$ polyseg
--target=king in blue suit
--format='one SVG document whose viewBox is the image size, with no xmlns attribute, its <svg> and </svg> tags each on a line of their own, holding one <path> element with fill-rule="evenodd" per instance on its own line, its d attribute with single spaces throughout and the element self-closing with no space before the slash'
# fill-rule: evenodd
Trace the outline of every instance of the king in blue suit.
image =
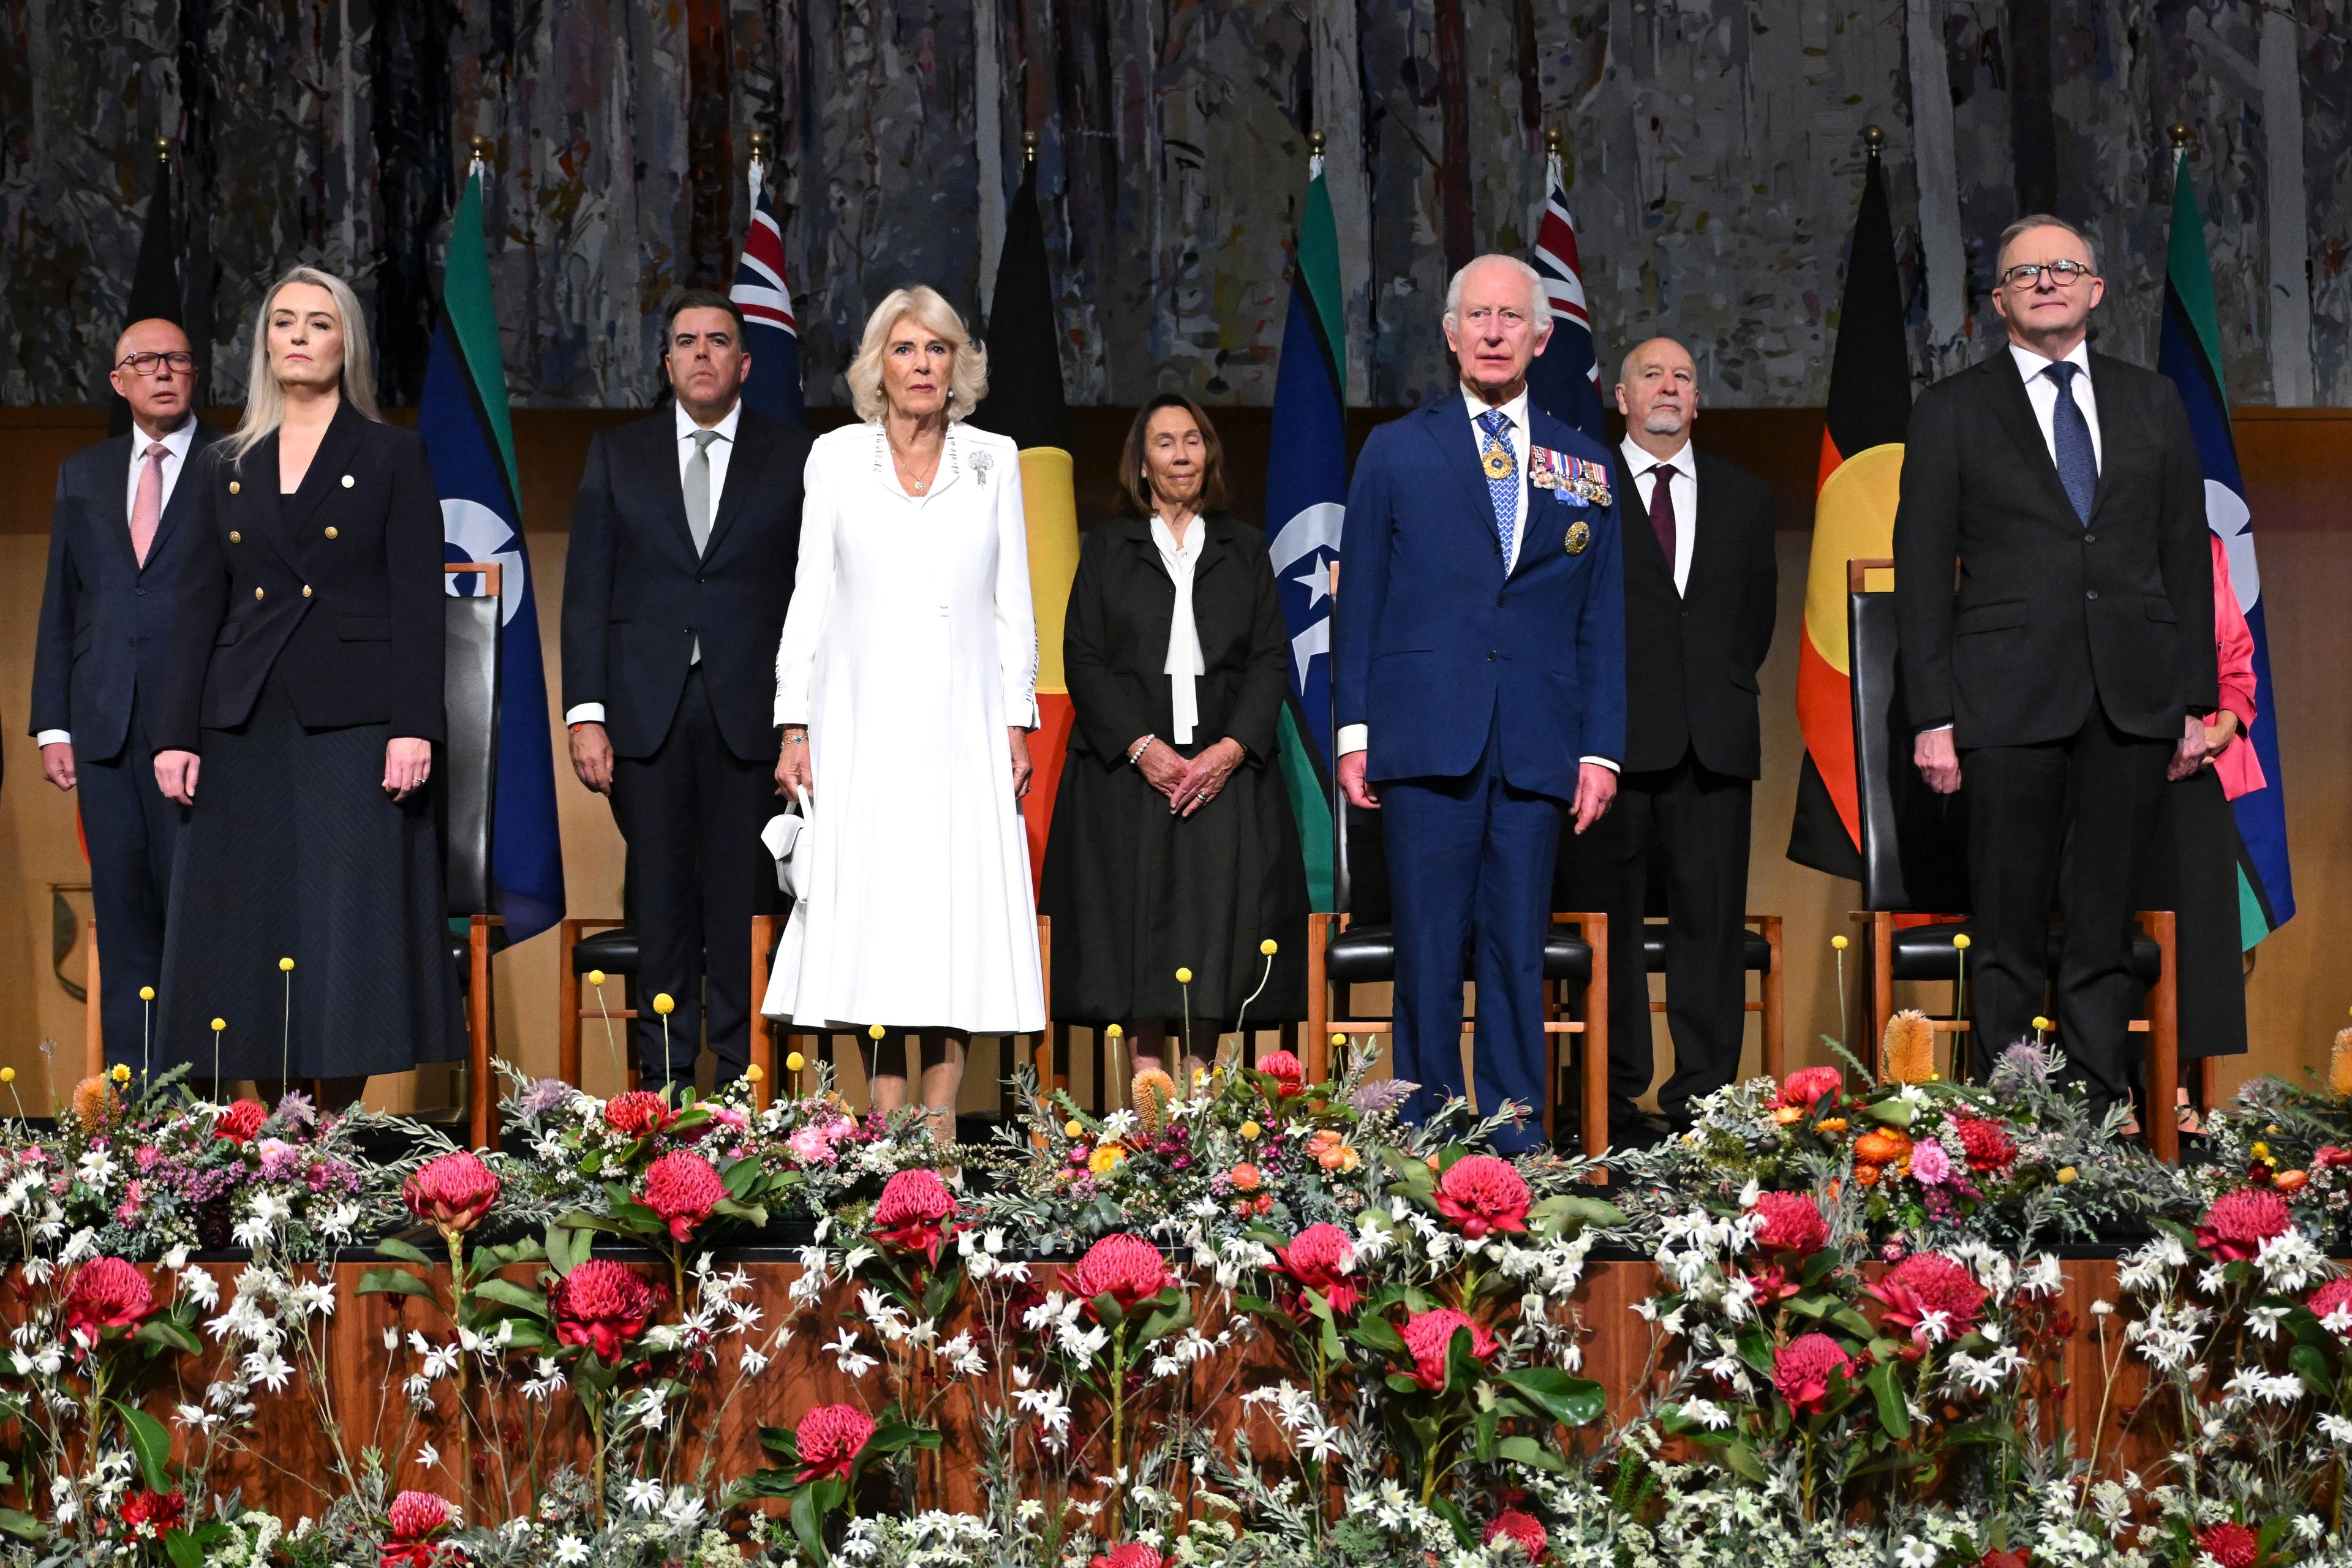
<svg viewBox="0 0 2352 1568">
<path fill-rule="evenodd" d="M 1383 809 L 1397 948 L 1395 1072 L 1421 1086 L 1405 1109 L 1417 1121 L 1464 1091 L 1459 1047 L 1465 953 L 1477 987 L 1475 1073 L 1482 1111 L 1509 1100 L 1539 1113 L 1545 1095 L 1541 989 L 1552 868 L 1563 811 L 1580 833 L 1609 809 L 1625 735 L 1623 603 L 1618 511 L 1606 451 L 1529 405 L 1526 373 L 1551 330 L 1539 279 L 1515 257 L 1480 256 L 1452 279 L 1444 329 L 1459 367 L 1460 391 L 1375 430 L 1360 457 L 1348 502 L 1332 647 L 1339 780 L 1351 804 Z M 1539 1124 L 1528 1119 L 1498 1140 L 1513 1152 L 1540 1142 Z"/>
</svg>

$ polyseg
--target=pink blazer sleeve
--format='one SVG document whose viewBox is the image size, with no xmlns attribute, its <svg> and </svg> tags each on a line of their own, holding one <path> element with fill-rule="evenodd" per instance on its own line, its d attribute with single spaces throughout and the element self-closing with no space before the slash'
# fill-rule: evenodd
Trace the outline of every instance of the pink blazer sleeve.
<svg viewBox="0 0 2352 1568">
<path fill-rule="evenodd" d="M 2230 800 L 2263 786 L 2266 781 L 2248 736 L 2257 714 L 2252 636 L 2231 585 L 2226 549 L 2218 535 L 2210 539 L 2214 580 L 2215 629 L 2222 708 L 2237 716 L 2241 733 L 2213 762 Z"/>
</svg>

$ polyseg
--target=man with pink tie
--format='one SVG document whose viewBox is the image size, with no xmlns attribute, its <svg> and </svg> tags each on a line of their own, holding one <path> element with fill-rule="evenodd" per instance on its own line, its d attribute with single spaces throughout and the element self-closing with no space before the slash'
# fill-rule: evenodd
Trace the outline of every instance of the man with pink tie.
<svg viewBox="0 0 2352 1568">
<path fill-rule="evenodd" d="M 37 629 L 29 717 L 47 780 L 61 790 L 79 790 L 100 950 L 102 1028 L 109 1062 L 139 1064 L 144 1024 L 140 988 L 158 984 L 169 881 L 183 812 L 157 791 L 145 716 L 168 643 L 168 622 L 184 552 L 176 536 L 188 489 L 179 481 L 219 433 L 199 423 L 192 406 L 197 364 L 188 339 L 176 323 L 151 318 L 129 325 L 115 344 L 110 380 L 131 406 L 134 429 L 73 453 L 60 468 L 44 596 Z"/>
</svg>

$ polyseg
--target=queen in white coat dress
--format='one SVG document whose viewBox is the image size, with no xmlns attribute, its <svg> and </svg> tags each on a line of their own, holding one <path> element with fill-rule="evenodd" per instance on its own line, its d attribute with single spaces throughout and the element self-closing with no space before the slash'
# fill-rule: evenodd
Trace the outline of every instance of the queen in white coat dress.
<svg viewBox="0 0 2352 1568">
<path fill-rule="evenodd" d="M 1028 773 L 1024 731 L 1035 727 L 1036 655 L 1018 452 L 1010 440 L 960 422 L 984 389 L 985 358 L 943 299 L 921 288 L 896 292 L 877 310 L 850 379 L 865 421 L 821 436 L 808 458 L 798 572 L 778 651 L 776 719 L 787 741 L 779 780 L 814 795 L 803 888 L 777 953 L 763 1013 L 803 1027 L 883 1025 L 894 1031 L 1000 1034 L 1042 1030 L 1045 1020 L 1032 878 L 1019 802 Z M 929 422 L 906 418 L 905 401 L 933 404 Z M 954 1089 L 925 1072 L 925 1102 Z M 806 772 L 793 769 L 804 743 Z"/>
</svg>

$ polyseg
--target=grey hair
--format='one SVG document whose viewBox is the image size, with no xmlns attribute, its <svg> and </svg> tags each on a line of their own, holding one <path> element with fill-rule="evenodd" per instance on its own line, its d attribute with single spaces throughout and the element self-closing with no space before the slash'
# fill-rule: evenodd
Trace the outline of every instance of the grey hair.
<svg viewBox="0 0 2352 1568">
<path fill-rule="evenodd" d="M 1457 321 L 1461 292 L 1467 271 L 1486 262 L 1501 262 L 1517 270 L 1524 278 L 1529 292 L 1531 320 L 1539 324 L 1549 324 L 1550 318 L 1549 297 L 1543 279 L 1531 266 L 1519 258 L 1502 253 L 1486 253 L 1473 258 L 1452 275 L 1446 289 L 1444 321 L 1451 325 Z"/>
<path fill-rule="evenodd" d="M 372 421 L 382 422 L 373 394 L 371 344 L 365 317 L 352 290 L 341 278 L 312 267 L 296 266 L 278 278 L 268 289 L 257 314 L 248 374 L 247 405 L 239 426 L 225 445 L 229 458 L 236 464 L 255 446 L 277 430 L 284 416 L 285 395 L 268 363 L 268 328 L 276 297 L 288 287 L 302 283 L 323 289 L 333 300 L 342 340 L 340 393 L 355 412 Z"/>
<path fill-rule="evenodd" d="M 881 420 L 887 408 L 881 363 L 892 332 L 902 319 L 909 319 L 953 348 L 945 416 L 951 422 L 966 418 L 987 395 L 988 358 L 984 345 L 973 339 L 959 313 L 940 294 L 928 286 L 915 285 L 892 291 L 871 311 L 859 347 L 845 374 L 858 418 L 870 424 Z"/>
<path fill-rule="evenodd" d="M 1997 268 L 2011 244 L 2025 232 L 2039 227 L 2055 227 L 2073 235 L 2083 246 L 2089 258 L 2093 273 L 2098 272 L 2096 244 L 2088 234 L 2074 224 L 2063 218 L 2046 214 L 2032 214 L 2020 218 L 2011 224 L 2001 232 L 1996 247 L 1995 264 Z"/>
</svg>

